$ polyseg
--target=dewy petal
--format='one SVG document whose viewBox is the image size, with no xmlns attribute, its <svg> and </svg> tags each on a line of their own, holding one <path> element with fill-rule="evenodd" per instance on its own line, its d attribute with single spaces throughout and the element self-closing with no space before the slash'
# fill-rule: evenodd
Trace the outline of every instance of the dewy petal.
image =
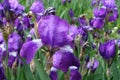
<svg viewBox="0 0 120 80">
<path fill-rule="evenodd" d="M 67 72 L 70 66 L 75 66 L 79 68 L 80 66 L 79 60 L 70 52 L 67 52 L 65 51 L 60 50 L 56 52 L 55 53 L 53 56 L 53 67 L 54 67 L 63 71 L 63 72 Z"/>
<path fill-rule="evenodd" d="M 68 80 L 82 80 L 82 78 L 80 73 L 76 66 L 72 67 L 74 66 L 70 66 L 70 79 Z"/>
<path fill-rule="evenodd" d="M 39 24 L 38 31 L 39 35 L 42 40 L 42 42 L 46 45 L 50 46 L 50 48 L 62 47 L 63 46 L 68 44 L 69 42 L 68 35 L 69 29 L 69 25 L 66 21 L 61 19 L 57 16 L 51 15 L 47 15 L 49 16 L 45 16 Z"/>
<path fill-rule="evenodd" d="M 49 74 L 51 80 L 58 80 L 57 69 L 53 67 L 52 67 L 50 72 L 50 76 Z"/>
<path fill-rule="evenodd" d="M 20 56 L 26 59 L 27 64 L 29 64 L 33 58 L 36 52 L 42 45 L 42 43 L 40 39 L 34 39 L 36 40 L 29 41 L 24 43 L 20 51 Z"/>
</svg>

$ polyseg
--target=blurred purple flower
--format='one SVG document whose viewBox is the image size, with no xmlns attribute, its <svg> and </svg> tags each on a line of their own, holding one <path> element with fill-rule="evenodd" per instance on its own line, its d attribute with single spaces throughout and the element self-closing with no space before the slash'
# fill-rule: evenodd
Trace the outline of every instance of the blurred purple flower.
<svg viewBox="0 0 120 80">
<path fill-rule="evenodd" d="M 106 9 L 102 7 L 100 9 L 96 8 L 94 10 L 94 16 L 96 17 L 105 18 L 107 13 Z"/>
<path fill-rule="evenodd" d="M 6 80 L 5 74 L 2 63 L 0 61 L 0 80 Z"/>
<path fill-rule="evenodd" d="M 25 58 L 27 64 L 29 64 L 34 57 L 34 56 L 37 51 L 42 45 L 42 43 L 40 39 L 34 39 L 36 40 L 29 41 L 24 43 L 20 51 L 20 56 L 23 58 Z"/>
<path fill-rule="evenodd" d="M 87 24 L 87 20 L 85 16 L 80 17 L 78 19 L 80 27 L 81 26 L 86 26 Z"/>
<path fill-rule="evenodd" d="M 70 66 L 70 79 L 68 80 L 82 80 L 82 77 L 80 73 L 78 68 L 75 66 Z"/>
<path fill-rule="evenodd" d="M 99 50 L 101 56 L 106 59 L 110 59 L 114 57 L 116 53 L 116 45 L 114 40 L 110 40 L 105 43 L 104 44 L 100 43 Z"/>
<path fill-rule="evenodd" d="M 49 46 L 50 48 L 50 50 L 54 48 L 62 47 L 63 46 L 68 44 L 70 40 L 69 39 L 68 35 L 69 29 L 69 25 L 66 21 L 61 19 L 57 16 L 52 15 L 48 15 L 48 16 L 43 17 L 42 21 L 39 23 L 38 31 L 39 35 L 42 40 L 43 44 Z"/>
<path fill-rule="evenodd" d="M 72 9 L 70 7 L 69 14 L 70 18 L 73 18 L 74 17 L 74 13 Z"/>
<path fill-rule="evenodd" d="M 50 76 L 49 74 L 51 80 L 58 80 L 57 69 L 53 67 L 52 67 L 50 72 Z"/>
<path fill-rule="evenodd" d="M 92 60 L 87 63 L 87 68 L 89 69 L 93 72 L 97 69 L 99 65 L 99 61 L 95 59 Z"/>
<path fill-rule="evenodd" d="M 103 5 L 110 9 L 116 8 L 115 0 L 105 0 Z"/>
<path fill-rule="evenodd" d="M 22 45 L 22 41 L 20 36 L 16 33 L 15 32 L 9 35 L 8 44 L 9 58 L 8 60 L 8 64 L 11 68 L 12 66 L 12 65 L 16 58 L 19 52 Z"/>
<path fill-rule="evenodd" d="M 115 21 L 118 19 L 118 11 L 119 10 L 115 9 L 111 12 L 113 13 L 108 13 L 112 15 L 109 15 L 108 19 L 110 22 L 114 22 Z"/>
<path fill-rule="evenodd" d="M 70 66 L 75 66 L 79 68 L 80 66 L 79 60 L 73 55 L 74 54 L 70 52 L 65 50 L 60 50 L 56 52 L 55 53 L 53 56 L 53 67 L 54 67 L 63 71 L 63 72 L 67 72 Z"/>
<path fill-rule="evenodd" d="M 93 28 L 100 29 L 104 27 L 104 19 L 98 18 L 93 18 L 90 22 L 90 23 Z"/>
<path fill-rule="evenodd" d="M 44 13 L 44 5 L 42 1 L 36 0 L 35 0 L 30 8 L 30 10 L 34 13 L 35 17 L 39 20 L 39 19 Z"/>
<path fill-rule="evenodd" d="M 2 58 L 6 56 L 6 45 L 4 39 L 2 35 L 2 33 L 0 33 L 0 60 L 1 62 Z"/>
<path fill-rule="evenodd" d="M 18 1 L 19 0 L 4 0 L 3 6 L 4 8 L 4 13 L 7 20 L 7 21 L 14 20 L 15 20 L 17 16 L 21 15 L 25 9 L 24 6 L 20 5 Z"/>
</svg>

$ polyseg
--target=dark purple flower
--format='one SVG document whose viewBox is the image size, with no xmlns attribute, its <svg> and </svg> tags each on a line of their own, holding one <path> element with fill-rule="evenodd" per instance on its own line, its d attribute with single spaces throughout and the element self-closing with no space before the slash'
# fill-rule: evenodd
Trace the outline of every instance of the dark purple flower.
<svg viewBox="0 0 120 80">
<path fill-rule="evenodd" d="M 80 35 L 81 36 L 83 41 L 86 41 L 88 37 L 88 36 L 87 32 L 84 28 L 80 27 L 78 29 L 77 35 Z"/>
<path fill-rule="evenodd" d="M 69 15 L 72 19 L 74 17 L 74 13 L 72 9 L 70 7 L 69 13 Z"/>
<path fill-rule="evenodd" d="M 50 72 L 50 76 L 49 74 L 51 80 L 58 80 L 57 69 L 53 67 L 52 67 Z"/>
<path fill-rule="evenodd" d="M 53 67 L 54 67 L 63 71 L 63 72 L 67 72 L 70 66 L 75 66 L 79 68 L 80 66 L 79 60 L 73 55 L 74 54 L 70 52 L 65 50 L 60 50 L 56 52 L 55 53 L 53 56 Z"/>
<path fill-rule="evenodd" d="M 26 59 L 26 63 L 29 64 L 34 57 L 34 56 L 37 51 L 42 45 L 42 43 L 40 39 L 34 39 L 36 40 L 29 41 L 24 43 L 20 51 L 20 55 L 21 57 Z"/>
<path fill-rule="evenodd" d="M 116 9 L 115 8 L 112 12 L 112 14 L 111 12 L 108 18 L 109 21 L 112 22 L 116 21 L 118 18 L 118 10 Z"/>
<path fill-rule="evenodd" d="M 99 61 L 95 59 L 92 60 L 87 63 L 87 68 L 89 69 L 93 72 L 97 69 L 99 65 Z"/>
<path fill-rule="evenodd" d="M 0 61 L 0 80 L 6 80 L 5 74 L 2 63 Z"/>
<path fill-rule="evenodd" d="M 69 25 L 66 21 L 61 19 L 57 16 L 51 15 L 47 15 L 49 16 L 45 16 L 39 24 L 38 31 L 39 35 L 42 40 L 42 42 L 46 45 L 50 46 L 50 49 L 54 48 L 61 47 L 69 43 L 69 39 L 68 35 L 69 29 Z"/>
<path fill-rule="evenodd" d="M 80 17 L 78 19 L 80 27 L 81 26 L 86 26 L 87 24 L 87 20 L 85 16 Z"/>
<path fill-rule="evenodd" d="M 93 18 L 90 23 L 93 28 L 95 28 L 100 29 L 104 27 L 104 20 L 100 18 Z"/>
<path fill-rule="evenodd" d="M 70 79 L 68 80 L 82 80 L 82 77 L 77 67 L 75 66 L 70 66 Z"/>
<path fill-rule="evenodd" d="M 106 59 L 109 59 L 114 57 L 116 53 L 116 45 L 114 40 L 110 40 L 105 43 L 104 44 L 100 43 L 99 50 L 101 56 Z"/>
</svg>

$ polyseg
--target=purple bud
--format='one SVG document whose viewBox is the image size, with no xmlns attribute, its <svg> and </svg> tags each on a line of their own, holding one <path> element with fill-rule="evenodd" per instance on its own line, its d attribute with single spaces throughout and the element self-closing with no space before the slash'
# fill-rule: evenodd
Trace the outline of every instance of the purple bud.
<svg viewBox="0 0 120 80">
<path fill-rule="evenodd" d="M 116 53 L 116 45 L 114 40 L 110 40 L 105 43 L 104 44 L 100 43 L 99 50 L 101 56 L 106 59 L 110 59 L 114 57 Z"/>
<path fill-rule="evenodd" d="M 69 14 L 70 18 L 73 18 L 74 17 L 74 13 L 72 9 L 70 7 Z"/>
</svg>

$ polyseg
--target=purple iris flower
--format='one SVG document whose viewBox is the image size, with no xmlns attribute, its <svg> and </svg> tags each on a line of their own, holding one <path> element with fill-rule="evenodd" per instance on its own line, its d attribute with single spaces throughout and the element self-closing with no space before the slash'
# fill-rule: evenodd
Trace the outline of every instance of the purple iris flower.
<svg viewBox="0 0 120 80">
<path fill-rule="evenodd" d="M 83 17 L 79 17 L 78 20 L 80 26 L 86 26 L 87 24 L 87 20 L 85 16 L 81 16 Z"/>
<path fill-rule="evenodd" d="M 75 66 L 70 66 L 70 79 L 68 80 L 82 80 L 82 77 L 77 67 Z"/>
<path fill-rule="evenodd" d="M 100 29 L 104 27 L 104 19 L 98 18 L 93 18 L 90 22 L 90 23 L 93 28 Z"/>
<path fill-rule="evenodd" d="M 95 8 L 94 11 L 94 16 L 96 17 L 105 18 L 107 13 L 106 9 L 103 7 L 99 8 L 101 9 Z"/>
<path fill-rule="evenodd" d="M 114 40 L 110 40 L 105 43 L 104 44 L 100 43 L 99 49 L 100 55 L 104 58 L 109 60 L 110 59 L 114 57 L 116 53 L 116 45 Z"/>
<path fill-rule="evenodd" d="M 115 0 L 105 0 L 104 3 L 105 6 L 110 9 L 116 8 Z"/>
<path fill-rule="evenodd" d="M 16 19 L 16 17 L 22 14 L 25 8 L 23 7 L 25 6 L 20 5 L 18 1 L 16 0 L 4 0 L 3 6 L 4 8 L 4 13 L 7 19 L 7 21 L 14 20 Z"/>
<path fill-rule="evenodd" d="M 24 43 L 20 51 L 20 56 L 23 58 L 25 58 L 27 64 L 29 64 L 34 57 L 34 56 L 37 51 L 42 45 L 42 43 L 40 39 L 34 39 L 36 40 L 29 41 Z"/>
<path fill-rule="evenodd" d="M 82 39 L 82 41 L 87 41 L 88 35 L 86 29 L 85 29 L 81 27 L 79 27 L 78 30 L 77 35 L 80 35 Z"/>
<path fill-rule="evenodd" d="M 42 1 L 36 0 L 35 0 L 30 8 L 30 10 L 34 13 L 35 17 L 39 20 L 40 18 L 44 13 L 44 6 Z"/>
<path fill-rule="evenodd" d="M 109 21 L 112 22 L 116 21 L 118 18 L 118 12 L 117 8 L 113 10 L 110 14 L 108 18 Z"/>
<path fill-rule="evenodd" d="M 62 47 L 62 46 L 66 45 L 70 42 L 68 34 L 69 30 L 69 25 L 66 21 L 61 19 L 57 16 L 52 15 L 48 15 L 48 16 L 43 17 L 42 21 L 40 22 L 38 26 L 40 26 L 38 28 L 38 32 L 41 39 L 44 45 L 46 45 L 50 47 L 50 50 L 54 48 Z"/>
<path fill-rule="evenodd" d="M 97 69 L 99 65 L 99 61 L 95 59 L 92 60 L 87 63 L 87 68 L 91 70 L 93 72 L 95 72 L 96 68 Z"/>
<path fill-rule="evenodd" d="M 19 52 L 22 45 L 21 37 L 16 33 L 15 32 L 11 34 L 10 35 L 8 41 L 8 47 L 9 55 L 8 64 L 11 68 L 12 66 L 12 65 L 16 58 Z"/>
<path fill-rule="evenodd" d="M 79 68 L 80 66 L 79 60 L 76 58 L 72 52 L 64 50 L 60 50 L 56 52 L 55 53 L 53 56 L 53 67 L 57 68 L 58 69 L 64 71 L 62 72 L 67 72 L 70 66 L 75 66 Z"/>
</svg>

